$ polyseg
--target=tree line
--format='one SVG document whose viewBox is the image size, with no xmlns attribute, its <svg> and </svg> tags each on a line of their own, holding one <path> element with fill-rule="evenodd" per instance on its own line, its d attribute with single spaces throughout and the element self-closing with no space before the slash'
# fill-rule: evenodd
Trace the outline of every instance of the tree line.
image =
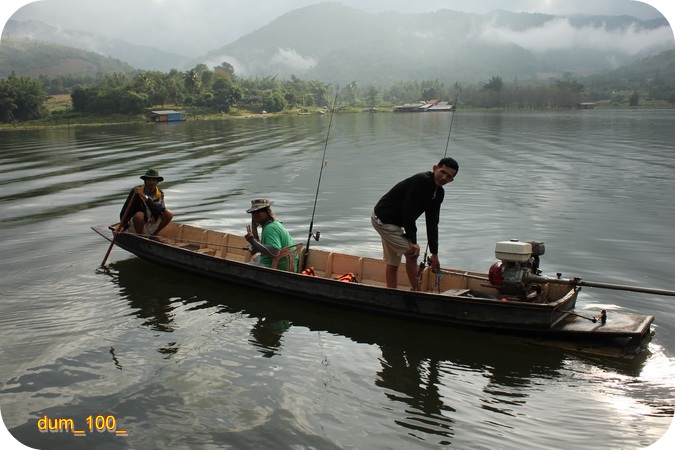
<svg viewBox="0 0 675 450">
<path fill-rule="evenodd" d="M 72 114 L 89 115 L 136 115 L 167 106 L 179 108 L 199 108 L 202 113 L 227 113 L 236 106 L 255 111 L 279 112 L 290 109 L 327 108 L 338 86 L 311 80 L 302 80 L 293 75 L 287 80 L 280 80 L 274 77 L 239 78 L 230 63 L 224 62 L 210 70 L 204 63 L 186 71 L 171 70 L 167 73 L 156 71 L 139 71 L 134 74 L 116 73 L 94 77 L 73 75 L 54 77 L 41 76 L 37 79 L 13 75 L 0 81 L 0 120 L 6 123 L 39 119 L 50 116 L 45 104 L 50 95 L 69 93 L 72 101 Z M 518 109 L 572 108 L 583 102 L 609 98 L 614 102 L 636 106 L 641 99 L 675 102 L 675 88 L 657 77 L 640 89 L 615 91 L 611 92 L 586 86 L 569 74 L 561 78 L 540 82 L 521 83 L 517 79 L 507 83 L 498 75 L 484 82 L 462 86 L 458 83 L 448 86 L 438 80 L 398 81 L 385 88 L 373 85 L 359 86 L 357 81 L 350 81 L 339 91 L 338 108 L 376 108 L 429 100 L 444 100 L 454 102 L 461 89 L 460 104 L 464 107 Z"/>
</svg>

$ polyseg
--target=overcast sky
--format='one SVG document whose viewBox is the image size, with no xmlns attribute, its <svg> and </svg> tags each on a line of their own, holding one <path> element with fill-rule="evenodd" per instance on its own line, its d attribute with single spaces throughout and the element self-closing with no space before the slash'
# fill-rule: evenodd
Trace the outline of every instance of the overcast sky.
<svg viewBox="0 0 675 450">
<path fill-rule="evenodd" d="M 284 13 L 327 0 L 38 0 L 0 0 L 0 23 L 3 27 L 9 19 L 22 20 L 39 20 L 65 29 L 98 33 L 116 37 L 135 44 L 147 44 L 163 50 L 194 57 L 230 43 L 241 37 L 266 25 Z M 645 19 L 666 16 L 672 26 L 675 21 L 674 0 L 647 0 L 643 2 L 632 0 L 334 0 L 339 3 L 367 12 L 397 11 L 414 13 L 449 9 L 467 12 L 485 13 L 495 9 L 503 9 L 518 12 L 537 12 L 553 14 L 577 14 L 630 15 Z M 162 39 L 149 42 L 147 37 L 162 35 Z"/>
</svg>

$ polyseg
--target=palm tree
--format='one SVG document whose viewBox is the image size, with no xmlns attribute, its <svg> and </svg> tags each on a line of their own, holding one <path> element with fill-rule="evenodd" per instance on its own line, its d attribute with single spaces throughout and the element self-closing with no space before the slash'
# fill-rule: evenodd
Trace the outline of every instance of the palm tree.
<svg viewBox="0 0 675 450">
<path fill-rule="evenodd" d="M 195 93 L 199 90 L 201 85 L 199 72 L 195 69 L 192 69 L 186 72 L 184 83 L 185 81 L 185 86 L 188 91 Z"/>
<path fill-rule="evenodd" d="M 356 81 L 352 81 L 348 83 L 347 84 L 347 88 L 349 99 L 351 105 L 354 106 L 354 105 L 356 101 L 356 94 L 358 87 L 358 85 Z"/>
</svg>

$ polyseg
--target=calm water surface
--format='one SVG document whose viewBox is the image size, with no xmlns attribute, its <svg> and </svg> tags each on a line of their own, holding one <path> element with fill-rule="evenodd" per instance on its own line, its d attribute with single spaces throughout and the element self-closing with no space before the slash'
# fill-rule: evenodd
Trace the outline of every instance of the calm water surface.
<svg viewBox="0 0 675 450">
<path fill-rule="evenodd" d="M 159 268 L 116 248 L 110 256 L 110 273 L 96 272 L 109 245 L 89 228 L 114 221 L 128 192 L 148 167 L 158 168 L 166 180 L 161 184 L 178 221 L 244 234 L 250 199 L 263 196 L 274 199 L 276 213 L 298 241 L 306 241 L 330 119 L 328 115 L 217 121 L 193 121 L 165 126 L 148 124 L 0 132 L 0 256 L 2 263 L 0 314 L 0 406 L 5 425 L 20 442 L 38 449 L 109 448 L 484 448 L 642 448 L 657 441 L 671 424 L 675 400 L 675 299 L 668 297 L 584 288 L 577 305 L 593 314 L 600 308 L 654 314 L 656 334 L 643 358 L 630 362 L 587 357 L 565 351 L 510 342 L 480 333 L 418 324 L 347 311 L 204 280 Z M 456 112 L 448 153 L 460 162 L 459 176 L 447 189 L 442 212 L 440 261 L 444 266 L 484 271 L 494 262 L 494 243 L 511 238 L 546 242 L 542 266 L 545 275 L 581 276 L 587 280 L 674 290 L 675 257 L 675 111 L 592 111 L 560 112 Z M 314 224 L 321 234 L 320 248 L 380 257 L 380 241 L 368 222 L 371 209 L 380 196 L 399 179 L 430 168 L 444 155 L 451 114 L 336 114 L 330 131 Z M 69 433 L 39 432 L 39 419 L 72 419 L 76 429 L 86 429 L 88 416 L 112 418 L 127 437 L 95 431 L 78 438 Z"/>
</svg>

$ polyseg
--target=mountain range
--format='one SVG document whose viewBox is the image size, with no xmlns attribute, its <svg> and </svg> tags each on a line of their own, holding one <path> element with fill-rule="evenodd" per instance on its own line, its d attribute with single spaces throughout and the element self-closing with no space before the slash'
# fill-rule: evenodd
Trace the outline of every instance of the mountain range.
<svg viewBox="0 0 675 450">
<path fill-rule="evenodd" d="M 19 22 L 10 20 L 4 30 L 0 50 L 5 46 L 5 37 L 34 39 L 94 52 L 143 70 L 186 70 L 201 63 L 214 67 L 224 62 L 231 64 L 239 76 L 261 77 L 272 76 L 287 78 L 294 75 L 300 78 L 342 84 L 355 80 L 361 85 L 388 85 L 395 81 L 436 79 L 449 84 L 456 81 L 479 82 L 498 75 L 506 80 L 516 79 L 529 80 L 561 76 L 566 73 L 578 76 L 585 76 L 617 68 L 675 47 L 672 30 L 665 18 L 647 21 L 627 16 L 565 16 L 497 11 L 486 14 L 473 14 L 441 9 L 432 13 L 408 14 L 392 12 L 371 14 L 335 3 L 321 3 L 286 13 L 260 29 L 200 56 L 192 57 L 164 52 L 147 45 L 135 45 L 118 39 L 70 30 L 64 30 L 39 22 Z M 8 67 L 6 55 L 0 62 L 0 75 L 12 70 L 21 75 L 20 63 L 14 58 L 13 67 Z M 48 70 L 54 62 L 45 61 L 43 68 L 35 59 L 30 65 L 32 74 Z"/>
</svg>

